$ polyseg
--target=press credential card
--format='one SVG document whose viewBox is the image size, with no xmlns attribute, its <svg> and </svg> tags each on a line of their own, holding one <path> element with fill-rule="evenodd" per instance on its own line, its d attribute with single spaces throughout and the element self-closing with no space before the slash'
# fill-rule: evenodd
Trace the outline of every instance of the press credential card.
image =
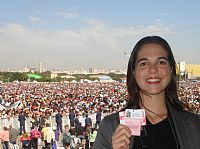
<svg viewBox="0 0 200 149">
<path fill-rule="evenodd" d="M 123 111 L 119 112 L 120 125 L 121 124 L 125 125 L 125 111 Z"/>
<path fill-rule="evenodd" d="M 141 126 L 146 125 L 146 117 L 145 110 L 143 109 L 134 109 L 132 115 L 133 113 L 132 117 L 134 118 L 138 118 L 141 119 L 142 124 L 143 125 Z"/>
<path fill-rule="evenodd" d="M 146 125 L 146 119 L 145 110 L 143 109 L 126 109 L 125 112 L 125 117 L 130 117 L 140 119 L 142 124 L 141 123 L 142 127 L 144 125 Z"/>
<path fill-rule="evenodd" d="M 141 128 L 142 125 L 146 125 L 146 119 L 145 110 L 143 109 L 127 109 L 124 111 L 119 112 L 120 125 L 121 124 L 128 126 L 132 132 L 132 135 L 136 136 L 140 136 Z"/>
<path fill-rule="evenodd" d="M 132 133 L 131 135 L 138 136 L 140 136 L 141 128 L 141 120 L 140 119 L 132 118 L 127 118 L 129 117 L 125 118 L 125 125 L 129 127 Z"/>
</svg>

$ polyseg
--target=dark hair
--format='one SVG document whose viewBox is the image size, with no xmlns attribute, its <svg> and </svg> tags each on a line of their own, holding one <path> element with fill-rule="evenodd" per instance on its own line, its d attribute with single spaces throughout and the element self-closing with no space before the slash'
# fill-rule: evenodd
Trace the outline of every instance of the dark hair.
<svg viewBox="0 0 200 149">
<path fill-rule="evenodd" d="M 67 123 L 64 127 L 65 129 L 69 128 L 69 125 Z"/>
<path fill-rule="evenodd" d="M 129 97 L 128 102 L 125 108 L 139 108 L 139 102 L 141 98 L 140 95 L 140 89 L 138 85 L 137 84 L 134 74 L 135 69 L 135 65 L 137 57 L 139 51 L 144 45 L 148 44 L 153 43 L 157 44 L 161 46 L 166 50 L 167 54 L 168 61 L 169 61 L 172 73 L 171 74 L 171 78 L 170 82 L 167 86 L 165 90 L 165 95 L 167 100 L 175 107 L 179 109 L 182 109 L 180 103 L 178 99 L 177 90 L 177 86 L 176 67 L 176 62 L 175 62 L 173 54 L 169 45 L 166 40 L 158 36 L 147 36 L 138 41 L 133 49 L 128 63 L 127 78 L 127 86 Z"/>
<path fill-rule="evenodd" d="M 9 129 L 5 126 L 4 125 L 3 130 L 7 130 Z"/>
</svg>

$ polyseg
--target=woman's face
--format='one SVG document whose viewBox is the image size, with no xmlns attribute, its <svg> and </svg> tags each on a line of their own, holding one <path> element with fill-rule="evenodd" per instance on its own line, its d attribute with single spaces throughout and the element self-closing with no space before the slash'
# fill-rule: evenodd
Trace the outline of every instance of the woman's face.
<svg viewBox="0 0 200 149">
<path fill-rule="evenodd" d="M 144 93 L 150 95 L 158 95 L 163 94 L 164 96 L 166 86 L 167 86 L 171 78 L 171 71 L 170 64 L 169 64 L 166 50 L 161 46 L 158 44 L 152 43 L 144 45 L 140 50 L 139 50 L 136 61 L 135 66 L 135 75 L 136 81 L 141 91 L 141 93 Z"/>
</svg>

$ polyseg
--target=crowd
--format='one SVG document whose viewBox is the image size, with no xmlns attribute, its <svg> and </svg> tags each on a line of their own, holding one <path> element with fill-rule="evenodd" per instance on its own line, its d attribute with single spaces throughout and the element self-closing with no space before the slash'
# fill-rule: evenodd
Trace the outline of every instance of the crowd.
<svg viewBox="0 0 200 149">
<path fill-rule="evenodd" d="M 185 105 L 186 109 L 194 113 L 199 114 L 200 114 L 200 82 L 197 82 L 188 81 L 184 82 L 181 82 L 179 86 L 179 100 L 183 102 Z"/>
<path fill-rule="evenodd" d="M 99 123 L 101 122 L 102 117 L 102 113 L 109 114 L 118 111 L 124 107 L 127 101 L 127 95 L 126 84 L 121 82 L 106 83 L 97 82 L 93 83 L 9 83 L 1 84 L 0 89 L 0 118 L 7 121 L 7 125 L 2 126 L 2 130 L 0 134 L 0 138 L 5 149 L 7 149 L 8 144 L 16 144 L 16 140 L 20 136 L 21 144 L 23 148 L 31 148 L 38 149 L 38 144 L 46 148 L 55 148 L 61 145 L 67 148 L 92 148 L 96 135 Z M 200 114 L 200 82 L 183 82 L 179 84 L 179 99 L 185 104 L 187 109 L 194 113 Z M 17 117 L 19 124 L 19 130 L 13 127 L 13 117 Z M 31 129 L 26 131 L 25 126 L 27 118 L 31 119 Z M 55 118 L 56 126 L 51 125 L 50 117 Z M 95 115 L 95 121 L 91 119 L 90 115 Z M 66 119 L 66 123 L 62 122 Z M 84 119 L 84 122 L 79 119 Z"/>
</svg>

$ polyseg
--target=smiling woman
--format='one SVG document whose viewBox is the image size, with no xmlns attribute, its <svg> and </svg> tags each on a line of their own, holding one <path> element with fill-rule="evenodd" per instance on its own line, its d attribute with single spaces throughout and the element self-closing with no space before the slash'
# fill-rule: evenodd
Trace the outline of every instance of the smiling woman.
<svg viewBox="0 0 200 149">
<path fill-rule="evenodd" d="M 165 89 L 169 82 L 171 78 L 170 72 L 170 65 L 168 61 L 168 57 L 167 53 L 163 47 L 157 44 L 151 43 L 143 46 L 140 50 L 136 59 L 136 63 L 135 70 L 134 72 L 137 83 L 143 93 L 151 95 L 162 94 L 161 97 L 164 97 L 165 91 Z M 143 96 L 143 94 L 140 95 Z"/>
<path fill-rule="evenodd" d="M 104 148 L 109 149 L 151 149 L 200 149 L 200 119 L 197 115 L 184 111 L 182 105 L 178 99 L 177 90 L 176 69 L 176 65 L 173 54 L 169 45 L 164 39 L 158 36 L 149 36 L 140 40 L 135 46 L 131 54 L 128 65 L 127 78 L 127 84 L 129 99 L 124 110 L 131 109 L 140 109 L 145 111 L 146 117 L 146 125 L 141 127 L 141 132 L 139 136 L 133 136 L 130 128 L 135 126 L 127 126 L 126 123 L 120 125 L 119 113 L 115 113 L 108 116 L 103 119 L 100 125 L 94 146 L 95 149 L 100 149 Z M 132 125 L 136 125 L 133 122 Z"/>
</svg>

